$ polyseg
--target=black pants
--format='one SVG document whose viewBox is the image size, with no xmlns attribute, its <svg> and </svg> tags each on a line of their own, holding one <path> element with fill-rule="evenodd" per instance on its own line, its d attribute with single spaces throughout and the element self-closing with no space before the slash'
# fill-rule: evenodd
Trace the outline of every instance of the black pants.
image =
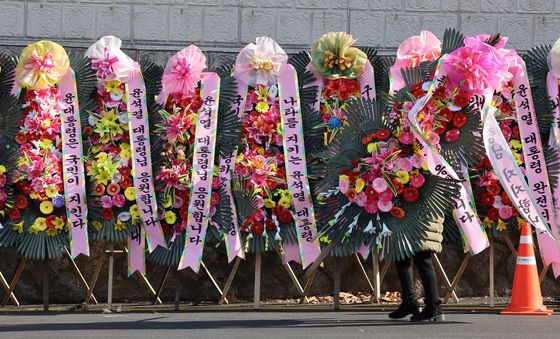
<svg viewBox="0 0 560 339">
<path fill-rule="evenodd" d="M 395 262 L 402 289 L 402 297 L 403 302 L 417 299 L 417 296 L 413 281 L 413 261 L 419 272 L 424 290 L 425 294 L 425 302 L 428 303 L 432 302 L 435 303 L 439 301 L 437 278 L 434 269 L 431 257 L 431 252 L 427 251 L 421 251 L 423 252 L 418 252 L 411 258 Z"/>
</svg>

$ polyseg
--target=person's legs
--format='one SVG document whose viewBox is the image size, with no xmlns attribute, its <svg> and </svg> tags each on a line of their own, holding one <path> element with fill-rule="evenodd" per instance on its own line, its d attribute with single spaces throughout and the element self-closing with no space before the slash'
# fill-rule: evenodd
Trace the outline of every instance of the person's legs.
<svg viewBox="0 0 560 339">
<path fill-rule="evenodd" d="M 431 252 L 423 251 L 415 254 L 413 258 L 414 263 L 418 270 L 421 278 L 425 294 L 425 304 L 426 306 L 420 314 L 411 316 L 411 321 L 444 321 L 444 316 L 441 307 L 441 301 L 439 297 L 437 279 L 431 257 Z"/>
<path fill-rule="evenodd" d="M 416 293 L 413 282 L 413 262 L 411 258 L 399 261 L 395 261 L 398 275 L 401 285 L 401 306 L 395 311 L 390 313 L 389 317 L 393 319 L 401 319 L 411 314 L 415 315 L 419 314 L 421 310 L 418 302 Z"/>
</svg>

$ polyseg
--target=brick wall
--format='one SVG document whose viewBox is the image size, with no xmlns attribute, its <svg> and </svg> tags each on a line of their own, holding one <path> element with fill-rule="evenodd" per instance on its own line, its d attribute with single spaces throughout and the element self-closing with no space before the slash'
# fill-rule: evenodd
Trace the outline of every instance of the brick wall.
<svg viewBox="0 0 560 339">
<path fill-rule="evenodd" d="M 499 31 L 510 38 L 510 46 L 523 50 L 540 43 L 553 43 L 560 35 L 560 0 L 193 0 L 82 0 L 78 1 L 60 0 L 0 0 L 0 47 L 18 47 L 41 38 L 49 38 L 71 47 L 86 47 L 101 35 L 112 34 L 120 37 L 131 50 L 152 54 L 159 51 L 174 51 L 193 41 L 207 51 L 234 53 L 257 36 L 266 35 L 273 37 L 289 51 L 307 48 L 311 42 L 325 32 L 336 30 L 348 31 L 358 38 L 360 45 L 377 46 L 382 53 L 394 50 L 402 40 L 422 29 L 428 29 L 440 36 L 446 27 L 455 27 L 468 34 Z M 158 52 L 157 57 L 162 58 L 168 53 Z"/>
</svg>

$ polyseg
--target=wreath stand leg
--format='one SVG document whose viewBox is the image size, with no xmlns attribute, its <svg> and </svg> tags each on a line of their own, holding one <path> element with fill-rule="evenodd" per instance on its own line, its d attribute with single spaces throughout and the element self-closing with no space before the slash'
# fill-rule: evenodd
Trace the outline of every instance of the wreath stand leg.
<svg viewBox="0 0 560 339">
<path fill-rule="evenodd" d="M 378 284 L 379 295 L 375 294 L 375 295 L 372 295 L 372 297 L 370 301 L 372 304 L 375 303 L 379 303 L 380 301 L 380 289 L 381 285 L 392 262 L 388 260 L 386 260 L 381 268 L 379 275 L 379 279 L 378 283 L 376 280 L 376 285 Z M 379 263 L 379 258 L 376 254 L 378 264 L 377 265 L 377 266 L 379 270 L 380 261 Z M 376 302 L 375 298 L 377 295 L 377 300 Z M 374 273 L 375 271 L 375 265 L 374 267 Z"/>
<path fill-rule="evenodd" d="M 436 267 L 443 277 L 444 278 L 444 282 L 447 288 L 446 294 L 445 294 L 443 302 L 445 305 L 451 297 L 456 302 L 460 302 L 455 292 L 455 289 L 459 282 L 470 260 L 471 256 L 469 253 L 466 253 L 460 266 L 451 283 L 450 282 L 448 277 L 443 268 L 439 259 L 435 253 L 432 253 L 432 260 L 436 263 Z"/>
<path fill-rule="evenodd" d="M 261 286 L 261 277 L 262 255 L 259 251 L 259 253 L 257 253 L 255 258 L 254 287 L 254 304 L 253 308 L 255 309 L 259 309 L 260 308 Z"/>
<path fill-rule="evenodd" d="M 334 292 L 333 294 L 334 310 L 340 310 L 340 300 L 341 278 L 341 270 L 340 259 L 338 258 L 334 258 L 335 267 L 334 268 Z"/>
<path fill-rule="evenodd" d="M 2 307 L 5 307 L 6 305 L 10 299 L 16 286 L 20 279 L 24 269 L 26 266 L 28 262 L 28 258 L 26 257 L 22 257 L 19 264 L 17 269 L 8 287 L 8 289 L 2 303 Z"/>
<path fill-rule="evenodd" d="M 223 295 L 223 291 L 222 290 L 218 284 L 214 277 L 208 269 L 204 262 L 205 261 L 201 261 L 201 265 L 204 270 L 208 276 L 214 286 L 220 295 L 220 296 Z M 224 299 L 225 303 L 229 305 L 229 301 L 225 298 Z"/>
<path fill-rule="evenodd" d="M 109 245 L 108 269 L 108 288 L 107 305 L 107 309 L 110 313 L 112 310 L 112 301 L 113 279 L 114 257 L 114 245 L 112 241 Z"/>
<path fill-rule="evenodd" d="M 106 244 L 104 244 L 102 248 L 101 253 L 98 258 L 96 264 L 96 265 L 92 279 L 90 283 L 90 287 L 88 289 L 85 302 L 86 302 L 86 304 L 93 300 L 95 300 L 94 297 L 93 292 L 100 274 L 104 259 L 106 255 Z"/>
<path fill-rule="evenodd" d="M 305 300 L 305 302 L 307 302 L 307 298 L 303 295 L 304 291 L 303 288 L 300 283 L 290 265 L 285 259 L 285 254 L 279 249 L 281 248 L 277 248 L 277 254 L 280 256 L 282 264 L 287 273 L 291 280 L 294 286 L 300 295 L 301 297 L 302 295 Z"/>
<path fill-rule="evenodd" d="M 374 253 L 372 256 L 372 270 L 374 282 L 373 284 L 368 280 L 368 284 L 369 282 L 371 289 L 372 287 L 372 292 L 371 303 L 379 303 L 380 299 L 380 288 L 381 284 L 380 271 L 380 265 L 378 255 Z M 368 278 L 364 268 L 362 267 L 363 272 L 367 279 Z"/>
<path fill-rule="evenodd" d="M 74 259 L 72 258 L 70 253 L 66 247 L 65 249 L 66 253 L 71 262 L 71 266 L 73 270 L 75 275 L 78 279 L 79 281 L 86 290 L 88 293 L 90 290 L 90 288 L 81 271 L 77 265 Z M 92 291 L 90 295 L 88 295 L 87 300 L 91 299 L 92 300 L 94 304 L 98 304 L 98 302 L 95 296 Z"/>
<path fill-rule="evenodd" d="M 220 299 L 218 303 L 220 305 L 227 301 L 226 297 L 228 293 L 234 278 L 238 270 L 241 259 L 240 257 L 236 257 L 236 259 L 234 263 L 234 265 L 227 279 Z"/>
<path fill-rule="evenodd" d="M 504 239 L 506 243 L 507 246 L 515 257 L 517 257 L 517 251 L 514 246 L 510 237 L 506 234 L 504 237 Z"/>
<path fill-rule="evenodd" d="M 43 304 L 43 308 L 44 312 L 49 310 L 49 262 L 48 255 L 47 257 L 43 259 L 42 274 L 42 284 Z"/>
<path fill-rule="evenodd" d="M 180 310 L 179 309 L 180 303 L 181 283 L 180 276 L 180 271 L 176 269 L 174 273 L 175 277 L 175 295 L 174 306 L 176 311 Z"/>
<path fill-rule="evenodd" d="M 335 241 L 331 241 L 323 250 L 320 254 L 316 261 L 311 264 L 305 274 L 306 278 L 306 282 L 303 293 L 302 297 L 300 299 L 299 303 L 302 304 L 304 303 L 311 288 L 318 272 L 318 269 L 326 258 L 334 249 L 336 245 Z"/>
<path fill-rule="evenodd" d="M 494 239 L 491 239 L 489 243 L 490 243 L 489 250 L 489 305 L 492 309 L 495 305 L 495 279 L 494 264 L 495 260 L 494 251 Z"/>
<path fill-rule="evenodd" d="M 367 282 L 372 293 L 375 293 L 376 290 L 368 274 L 367 273 L 360 257 L 357 253 L 354 253 L 353 257 L 356 259 L 356 262 L 359 267 L 362 274 L 365 278 Z M 374 278 L 376 274 L 376 273 L 375 269 L 373 272 Z M 377 274 L 379 273 L 377 270 Z"/>
<path fill-rule="evenodd" d="M 155 297 L 156 304 L 162 304 L 162 300 L 156 295 L 156 291 L 151 284 L 144 274 L 137 273 L 140 278 L 140 281 L 143 283 L 150 294 Z M 121 251 L 128 255 L 128 249 L 125 244 L 123 251 Z"/>
<path fill-rule="evenodd" d="M 550 265 L 546 265 L 548 266 L 544 266 L 539 275 L 539 283 L 543 284 L 542 283 L 546 277 L 546 275 L 549 269 Z"/>
<path fill-rule="evenodd" d="M 160 296 L 163 290 L 164 285 L 170 272 L 173 266 L 169 265 L 166 270 L 164 275 L 158 286 L 157 292 L 152 302 L 152 305 L 155 305 L 157 302 L 157 300 Z"/>
<path fill-rule="evenodd" d="M 9 289 L 9 285 L 1 271 L 0 273 L 0 281 L 4 288 L 7 293 Z M 15 306 L 20 306 L 19 302 L 16 297 L 14 293 L 13 292 L 9 294 L 9 298 Z"/>
</svg>

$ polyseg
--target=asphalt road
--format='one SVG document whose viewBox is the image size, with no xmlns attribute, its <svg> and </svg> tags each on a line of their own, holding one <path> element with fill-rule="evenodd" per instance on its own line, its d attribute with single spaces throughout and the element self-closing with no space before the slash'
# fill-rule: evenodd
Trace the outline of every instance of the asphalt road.
<svg viewBox="0 0 560 339">
<path fill-rule="evenodd" d="M 359 311 L 329 312 L 207 312 L 157 313 L 132 313 L 110 314 L 91 313 L 47 314 L 36 313 L 0 315 L 0 338 L 160 338 L 349 338 L 544 338 L 560 338 L 560 314 L 547 317 L 501 316 L 497 314 L 467 313 L 446 313 L 447 321 L 442 323 L 417 324 L 406 321 L 392 321 L 387 319 L 386 313 L 363 312 Z"/>
</svg>

